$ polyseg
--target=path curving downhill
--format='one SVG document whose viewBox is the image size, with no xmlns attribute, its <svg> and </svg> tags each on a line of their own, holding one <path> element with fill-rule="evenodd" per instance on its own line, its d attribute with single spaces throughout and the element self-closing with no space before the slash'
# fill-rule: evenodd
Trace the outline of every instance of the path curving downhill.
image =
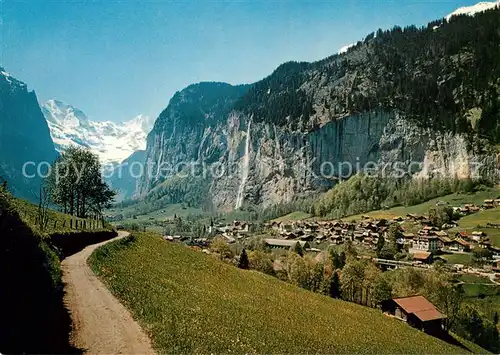
<svg viewBox="0 0 500 355">
<path fill-rule="evenodd" d="M 64 299 L 65 304 L 71 315 L 73 327 L 71 337 L 72 345 L 81 349 L 87 354 L 154 354 L 150 340 L 125 307 L 117 300 L 92 271 L 87 263 L 87 259 L 95 249 L 109 242 L 128 236 L 130 233 L 119 231 L 117 237 L 111 240 L 89 246 L 77 253 L 65 259 L 62 263 L 63 279 L 66 293 Z"/>
</svg>

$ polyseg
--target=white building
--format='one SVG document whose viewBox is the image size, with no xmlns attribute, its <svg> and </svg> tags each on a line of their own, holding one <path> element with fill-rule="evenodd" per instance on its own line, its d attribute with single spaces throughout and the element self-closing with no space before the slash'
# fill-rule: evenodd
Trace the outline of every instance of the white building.
<svg viewBox="0 0 500 355">
<path fill-rule="evenodd" d="M 413 239 L 412 245 L 412 249 L 414 250 L 430 252 L 435 252 L 439 250 L 439 244 L 438 246 L 439 239 L 435 236 L 418 236 Z"/>
</svg>

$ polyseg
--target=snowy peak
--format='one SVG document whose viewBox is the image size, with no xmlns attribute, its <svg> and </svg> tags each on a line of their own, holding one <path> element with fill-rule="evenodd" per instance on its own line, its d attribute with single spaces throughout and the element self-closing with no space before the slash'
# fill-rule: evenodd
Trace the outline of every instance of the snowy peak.
<svg viewBox="0 0 500 355">
<path fill-rule="evenodd" d="M 350 48 L 356 45 L 356 43 L 351 43 L 353 44 L 349 44 L 344 46 L 339 49 L 338 54 L 346 53 L 349 49 Z"/>
<path fill-rule="evenodd" d="M 84 112 L 60 101 L 54 100 L 50 100 L 41 106 L 43 112 L 47 120 L 48 121 L 59 125 L 73 127 L 77 127 L 84 122 L 88 122 L 88 119 Z"/>
<path fill-rule="evenodd" d="M 453 16 L 460 15 L 465 15 L 474 16 L 475 14 L 483 12 L 498 7 L 500 7 L 500 0 L 496 0 L 498 1 L 490 2 L 480 2 L 474 5 L 462 7 L 459 8 L 445 17 L 448 22 Z"/>
<path fill-rule="evenodd" d="M 53 141 L 57 150 L 61 152 L 70 146 L 78 146 L 88 148 L 98 155 L 102 163 L 106 165 L 116 165 L 120 163 L 136 151 L 145 149 L 147 135 L 153 126 L 154 120 L 149 117 L 144 115 L 140 115 L 128 121 L 121 123 L 117 123 L 109 121 L 95 121 L 89 120 L 85 113 L 81 110 L 72 106 L 56 100 L 50 100 L 40 106 L 48 123 Z"/>
</svg>

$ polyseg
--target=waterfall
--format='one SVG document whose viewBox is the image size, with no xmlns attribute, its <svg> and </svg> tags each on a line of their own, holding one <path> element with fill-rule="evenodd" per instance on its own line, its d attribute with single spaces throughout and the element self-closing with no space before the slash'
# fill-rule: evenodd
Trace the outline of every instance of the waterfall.
<svg viewBox="0 0 500 355">
<path fill-rule="evenodd" d="M 163 152 L 164 146 L 163 148 L 164 138 L 164 132 L 162 132 L 161 135 L 160 141 L 160 145 L 159 149 L 160 153 L 158 159 L 156 173 L 155 180 L 158 180 L 160 176 L 160 170 L 162 162 L 163 156 Z"/>
<path fill-rule="evenodd" d="M 249 168 L 249 161 L 250 163 L 249 155 L 251 136 L 250 138 L 251 120 L 249 120 L 246 135 L 245 153 L 243 157 L 241 173 L 241 181 L 239 186 L 238 191 L 235 208 L 237 209 L 242 207 L 244 199 L 244 194 L 246 182 L 248 178 Z"/>
</svg>

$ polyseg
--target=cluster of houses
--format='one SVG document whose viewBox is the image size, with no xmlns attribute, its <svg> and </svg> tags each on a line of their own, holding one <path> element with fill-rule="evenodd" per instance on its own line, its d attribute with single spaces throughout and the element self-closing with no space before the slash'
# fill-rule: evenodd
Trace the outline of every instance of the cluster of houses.
<svg viewBox="0 0 500 355">
<path fill-rule="evenodd" d="M 365 219 L 359 222 L 327 221 L 269 222 L 264 226 L 274 231 L 280 237 L 275 239 L 266 239 L 265 243 L 272 248 L 288 248 L 298 242 L 309 247 L 315 243 L 341 244 L 349 240 L 355 244 L 364 246 L 368 248 L 375 249 L 380 236 L 387 237 L 387 232 L 390 224 L 395 223 L 401 225 L 403 221 L 418 222 L 414 224 L 424 226 L 417 232 L 407 232 L 401 227 L 402 233 L 397 242 L 409 250 L 415 261 L 428 262 L 432 261 L 432 255 L 438 252 L 466 253 L 477 247 L 489 249 L 495 259 L 500 258 L 500 249 L 492 245 L 487 235 L 481 231 L 449 233 L 446 229 L 457 227 L 454 223 L 445 225 L 441 228 L 430 225 L 430 222 L 425 217 L 412 214 L 408 214 L 405 218 L 399 217 L 392 220 L 380 219 Z M 462 207 L 468 211 L 474 210 L 477 206 L 466 205 Z"/>
<path fill-rule="evenodd" d="M 249 235 L 252 230 L 253 224 L 249 222 L 235 220 L 232 224 L 226 225 L 213 225 L 209 227 L 208 231 L 210 235 L 216 235 L 221 236 L 226 239 L 227 243 L 233 243 L 237 241 L 241 240 L 249 236 Z"/>
<path fill-rule="evenodd" d="M 331 244 L 341 244 L 348 240 L 358 243 L 363 243 L 370 246 L 374 246 L 380 236 L 387 231 L 389 224 L 387 220 L 382 219 L 373 221 L 364 221 L 359 223 L 339 221 L 307 221 L 285 222 L 270 222 L 264 225 L 280 236 L 280 239 L 291 240 L 298 240 L 304 242 L 315 242 L 318 244 L 325 242 Z"/>
</svg>

